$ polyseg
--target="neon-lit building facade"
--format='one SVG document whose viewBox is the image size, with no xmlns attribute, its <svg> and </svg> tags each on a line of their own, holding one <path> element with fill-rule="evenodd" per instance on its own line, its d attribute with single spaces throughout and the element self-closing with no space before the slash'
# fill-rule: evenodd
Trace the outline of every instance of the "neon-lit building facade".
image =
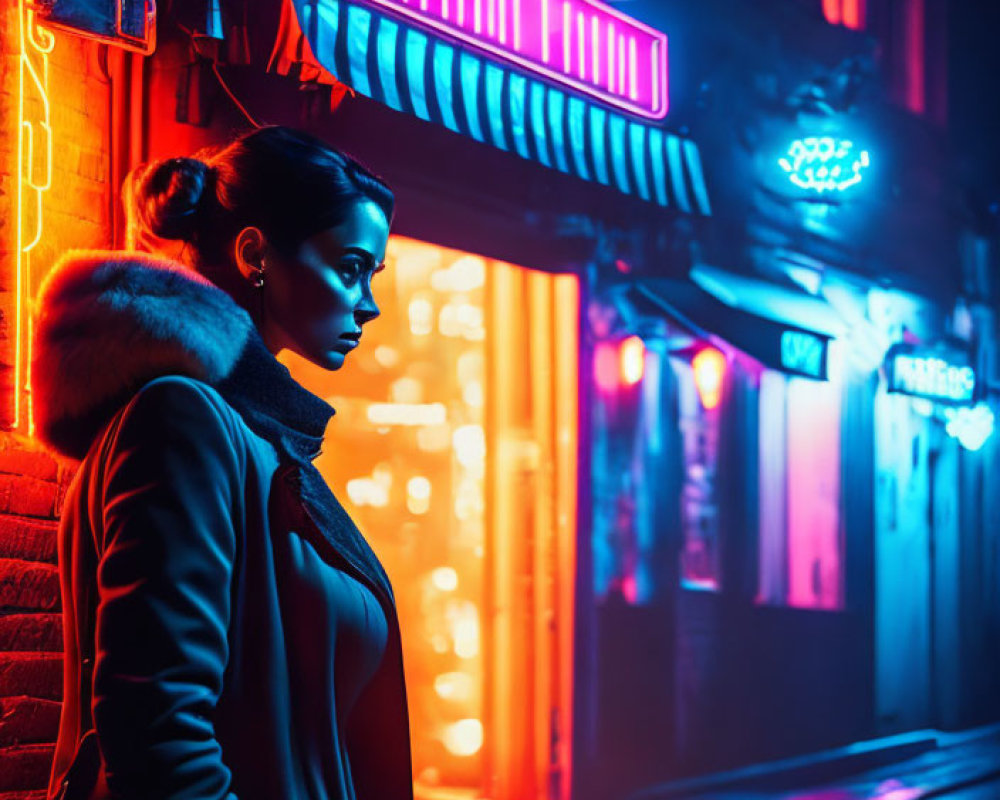
<svg viewBox="0 0 1000 800">
<path fill-rule="evenodd" d="M 318 465 L 369 537 L 394 579 L 406 632 L 417 796 L 597 800 L 682 777 L 924 727 L 955 728 L 1000 716 L 991 685 L 968 665 L 975 654 L 989 659 L 991 568 L 975 547 L 990 547 L 1000 508 L 975 488 L 997 463 L 990 376 L 996 351 L 989 286 L 976 283 L 991 255 L 980 236 L 926 224 L 939 210 L 934 158 L 920 116 L 939 114 L 919 2 L 889 22 L 871 0 L 749 3 L 723 21 L 715 4 L 631 3 L 627 12 L 589 0 L 273 0 L 255 20 L 224 1 L 176 3 L 175 17 L 160 13 L 151 55 L 32 26 L 26 4 L 6 12 L 21 40 L 3 46 L 19 55 L 17 125 L 4 131 L 5 174 L 18 177 L 8 218 L 18 220 L 18 244 L 0 257 L 8 281 L 5 412 L 12 439 L 31 445 L 26 309 L 46 265 L 64 247 L 124 244 L 114 191 L 131 165 L 221 142 L 251 117 L 306 127 L 371 163 L 397 190 L 398 210 L 379 296 L 384 312 L 363 355 L 335 377 L 289 358 L 294 375 L 339 410 Z M 9 517 L 0 510 L 0 556 L 51 589 L 53 566 L 47 543 L 66 471 L 29 451 L 0 469 L 13 475 Z M 50 593 L 26 614 L 37 647 L 23 672 L 53 678 L 60 646 Z M 929 347 L 958 338 L 969 362 L 900 362 L 891 383 L 890 346 Z M 907 34 L 873 79 L 866 71 L 869 41 L 894 26 Z M 829 88 L 885 79 L 885 95 L 860 105 Z M 51 718 L 59 690 L 22 679 L 26 696 Z M 771 64 L 755 35 L 781 40 L 783 59 Z M 740 41 L 725 64 L 712 55 Z M 812 70 L 832 80 L 802 86 Z M 904 201 L 890 187 L 912 179 Z"/>
</svg>

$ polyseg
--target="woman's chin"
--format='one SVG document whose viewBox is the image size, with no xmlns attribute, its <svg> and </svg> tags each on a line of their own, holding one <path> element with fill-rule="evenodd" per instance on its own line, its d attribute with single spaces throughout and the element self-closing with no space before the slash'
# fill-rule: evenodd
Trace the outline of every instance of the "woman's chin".
<svg viewBox="0 0 1000 800">
<path fill-rule="evenodd" d="M 339 370 L 344 364 L 346 358 L 346 354 L 336 349 L 332 349 L 325 352 L 321 366 L 328 370 Z"/>
</svg>

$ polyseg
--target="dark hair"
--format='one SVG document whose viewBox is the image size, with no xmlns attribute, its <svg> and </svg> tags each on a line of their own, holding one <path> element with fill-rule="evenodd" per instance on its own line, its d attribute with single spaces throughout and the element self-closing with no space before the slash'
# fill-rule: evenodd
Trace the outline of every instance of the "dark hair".
<svg viewBox="0 0 1000 800">
<path fill-rule="evenodd" d="M 199 151 L 194 157 L 165 159 L 137 167 L 127 178 L 123 194 L 134 232 L 164 239 L 181 240 L 191 245 L 193 266 L 204 272 L 230 263 L 232 240 L 246 226 L 260 227 L 270 243 L 284 253 L 291 253 L 309 236 L 341 223 L 354 203 L 365 200 L 374 202 L 391 222 L 395 196 L 385 183 L 356 161 L 311 134 L 277 125 L 262 127 L 243 134 L 221 149 Z"/>
</svg>

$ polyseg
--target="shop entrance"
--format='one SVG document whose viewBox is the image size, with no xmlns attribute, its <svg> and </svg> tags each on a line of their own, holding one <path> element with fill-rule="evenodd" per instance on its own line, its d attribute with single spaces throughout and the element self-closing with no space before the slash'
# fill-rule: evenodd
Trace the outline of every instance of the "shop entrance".
<svg viewBox="0 0 1000 800">
<path fill-rule="evenodd" d="M 959 500 L 955 487 L 959 485 L 958 445 L 932 416 L 929 402 L 880 390 L 876 397 L 876 556 L 875 626 L 876 642 L 876 715 L 879 732 L 890 733 L 922 727 L 952 727 L 958 722 L 961 703 L 960 661 L 962 650 L 959 607 L 961 551 Z"/>
<path fill-rule="evenodd" d="M 576 276 L 552 275 L 403 237 L 391 237 L 384 271 L 373 279 L 373 292 L 382 316 L 366 327 L 361 344 L 341 371 L 330 374 L 292 357 L 286 361 L 294 376 L 337 409 L 317 465 L 381 558 L 393 583 L 401 620 L 410 712 L 417 798 L 569 798 L 569 787 L 577 473 L 578 287 Z"/>
</svg>

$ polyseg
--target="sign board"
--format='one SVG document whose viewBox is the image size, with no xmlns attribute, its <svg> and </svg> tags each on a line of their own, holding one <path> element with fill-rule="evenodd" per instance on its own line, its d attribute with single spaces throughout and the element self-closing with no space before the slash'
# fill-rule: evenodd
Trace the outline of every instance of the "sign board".
<svg viewBox="0 0 1000 800">
<path fill-rule="evenodd" d="M 628 112 L 653 119 L 665 117 L 668 107 L 667 80 L 667 36 L 595 0 L 366 0 L 373 5 L 388 9 L 434 32 L 467 43 L 494 56 Z"/>
<path fill-rule="evenodd" d="M 144 54 L 151 54 L 155 48 L 155 29 L 156 7 L 155 0 L 45 0 L 32 3 L 39 22 L 44 26 L 56 28 Z"/>
<path fill-rule="evenodd" d="M 784 330 L 781 335 L 781 364 L 783 368 L 793 373 L 820 380 L 826 378 L 826 366 L 828 339 L 801 330 Z"/>
<path fill-rule="evenodd" d="M 915 396 L 942 403 L 958 405 L 972 405 L 977 397 L 977 378 L 969 353 L 953 347 L 923 347 L 900 342 L 889 349 L 886 358 L 886 370 L 888 381 L 888 391 Z"/>
</svg>

